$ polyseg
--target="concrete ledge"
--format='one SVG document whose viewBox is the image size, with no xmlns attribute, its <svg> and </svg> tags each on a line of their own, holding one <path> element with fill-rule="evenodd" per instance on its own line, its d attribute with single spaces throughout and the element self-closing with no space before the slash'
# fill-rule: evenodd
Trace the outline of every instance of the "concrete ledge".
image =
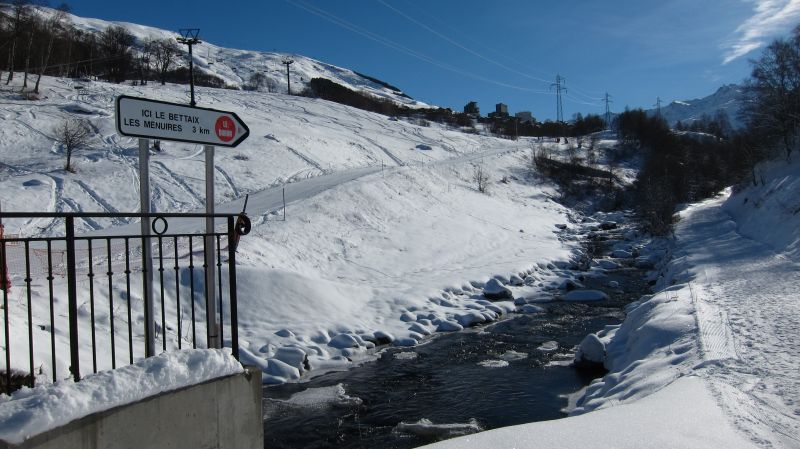
<svg viewBox="0 0 800 449">
<path fill-rule="evenodd" d="M 263 436 L 261 374 L 257 367 L 246 366 L 245 373 L 212 380 L 204 383 L 169 392 L 135 403 L 87 416 L 61 427 L 31 438 L 18 446 L 0 442 L 0 449 L 77 449 L 81 448 L 102 449 L 129 449 L 152 448 L 197 449 L 211 448 L 228 449 L 262 449 L 264 444 Z"/>
</svg>

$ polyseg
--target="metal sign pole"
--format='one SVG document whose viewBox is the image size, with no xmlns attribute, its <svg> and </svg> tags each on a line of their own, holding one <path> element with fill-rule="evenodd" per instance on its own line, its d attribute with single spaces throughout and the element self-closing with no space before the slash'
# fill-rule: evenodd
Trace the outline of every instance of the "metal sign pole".
<svg viewBox="0 0 800 449">
<path fill-rule="evenodd" d="M 221 343 L 219 340 L 219 326 L 216 313 L 215 262 L 214 218 L 209 215 L 206 219 L 205 256 L 205 263 L 206 267 L 205 276 L 205 286 L 207 321 L 207 335 L 209 348 L 221 348 Z M 214 203 L 215 199 L 214 184 L 214 155 L 215 147 L 211 145 L 205 145 L 205 165 L 206 195 L 206 214 L 210 215 L 214 215 Z"/>
<path fill-rule="evenodd" d="M 143 287 L 145 323 L 145 357 L 155 356 L 155 338 L 153 296 L 153 266 L 150 239 L 150 217 L 141 217 L 142 253 Z M 139 167 L 140 189 L 140 209 L 142 214 L 151 213 L 150 198 L 149 165 L 149 139 L 139 138 Z"/>
</svg>

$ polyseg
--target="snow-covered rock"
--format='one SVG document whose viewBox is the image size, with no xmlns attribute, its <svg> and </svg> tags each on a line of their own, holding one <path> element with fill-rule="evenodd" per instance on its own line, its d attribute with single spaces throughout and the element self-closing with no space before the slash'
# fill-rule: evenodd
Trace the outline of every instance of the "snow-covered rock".
<svg viewBox="0 0 800 449">
<path fill-rule="evenodd" d="M 621 267 L 618 263 L 613 261 L 614 260 L 606 259 L 600 259 L 596 260 L 597 267 L 598 266 L 603 269 L 608 270 L 613 270 L 621 268 Z"/>
<path fill-rule="evenodd" d="M 339 349 L 347 348 L 351 348 L 358 347 L 359 343 L 355 336 L 351 334 L 343 333 L 335 336 L 328 342 L 328 346 Z"/>
<path fill-rule="evenodd" d="M 525 282 L 523 278 L 517 275 L 512 275 L 509 280 L 509 284 L 513 286 L 521 286 L 525 284 Z"/>
<path fill-rule="evenodd" d="M 309 368 L 307 355 L 305 351 L 297 347 L 289 346 L 285 346 L 277 349 L 275 353 L 274 358 L 298 369 L 301 373 Z"/>
<path fill-rule="evenodd" d="M 262 379 L 264 383 L 272 384 L 273 383 L 283 383 L 300 379 L 300 370 L 297 368 L 277 359 L 268 359 L 262 373 Z"/>
<path fill-rule="evenodd" d="M 583 288 L 582 284 L 572 279 L 564 279 L 558 286 L 558 288 L 562 290 L 571 291 L 577 289 Z"/>
<path fill-rule="evenodd" d="M 500 300 L 513 299 L 513 295 L 510 289 L 506 288 L 497 278 L 491 278 L 486 284 L 483 288 L 483 294 L 487 299 L 494 300 Z"/>
<path fill-rule="evenodd" d="M 437 332 L 455 332 L 463 330 L 464 327 L 458 323 L 453 321 L 443 320 L 438 324 L 437 328 Z"/>
<path fill-rule="evenodd" d="M 373 332 L 374 342 L 379 345 L 386 344 L 390 344 L 396 339 L 391 333 L 380 330 Z"/>
<path fill-rule="evenodd" d="M 455 319 L 459 322 L 458 323 L 464 327 L 469 327 L 486 322 L 488 320 L 484 314 L 477 311 L 471 311 L 469 312 L 455 315 Z"/>
<path fill-rule="evenodd" d="M 602 365 L 605 363 L 606 353 L 605 345 L 601 339 L 596 334 L 592 333 L 587 335 L 580 343 L 575 356 L 575 361 L 576 365 Z"/>
<path fill-rule="evenodd" d="M 612 252 L 611 256 L 614 258 L 620 258 L 627 259 L 632 257 L 633 256 L 631 252 L 624 250 L 616 250 Z"/>
</svg>

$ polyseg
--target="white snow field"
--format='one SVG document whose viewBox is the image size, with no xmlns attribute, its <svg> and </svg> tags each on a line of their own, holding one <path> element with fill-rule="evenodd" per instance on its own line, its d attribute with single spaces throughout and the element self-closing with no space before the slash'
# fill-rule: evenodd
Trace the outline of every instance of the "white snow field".
<svg viewBox="0 0 800 449">
<path fill-rule="evenodd" d="M 506 280 L 513 275 L 541 282 L 551 275 L 547 262 L 570 260 L 574 248 L 559 241 L 554 225 L 565 221 L 566 209 L 548 198 L 556 194 L 549 186 L 525 180 L 530 144 L 462 133 L 436 125 L 420 126 L 320 100 L 274 94 L 206 89 L 200 105 L 238 112 L 251 129 L 251 137 L 236 149 L 218 149 L 215 167 L 218 210 L 240 211 L 245 192 L 253 193 L 247 208 L 255 227 L 241 242 L 238 252 L 240 339 L 243 360 L 263 367 L 265 383 L 297 380 L 307 368 L 344 367 L 371 356 L 372 340 L 389 340 L 398 345 L 412 345 L 436 330 L 450 331 L 497 317 L 515 307 L 511 302 L 489 303 L 482 295 L 482 284 L 497 274 Z M 78 98 L 69 79 L 45 78 L 43 100 L 19 100 L 13 91 L 3 90 L 0 111 L 5 120 L 0 128 L 0 198 L 5 211 L 134 211 L 138 210 L 137 140 L 118 136 L 114 128 L 114 98 L 122 94 L 180 102 L 186 86 L 127 86 L 95 82 Z M 165 151 L 151 154 L 151 179 L 154 210 L 167 212 L 199 210 L 203 205 L 203 154 L 197 145 L 164 143 Z M 40 381 L 52 376 L 46 264 L 34 257 L 32 292 L 34 353 Z M 24 285 L 24 261 L 9 251 L 9 267 L 15 286 L 10 293 L 11 345 L 12 366 L 28 372 L 27 301 Z M 53 130 L 65 117 L 86 117 L 96 134 L 88 147 L 74 154 L 75 173 L 65 172 L 62 150 L 53 138 Z M 60 379 L 68 375 L 69 358 L 64 277 L 56 276 L 56 372 Z M 97 305 L 98 369 L 110 368 L 110 313 L 104 288 L 95 288 Z M 6 233 L 26 235 L 61 235 L 63 222 L 43 219 L 6 221 Z M 115 287 L 114 313 L 117 360 L 127 359 L 126 296 Z M 78 231 L 99 234 L 119 231 L 125 220 L 77 220 Z M 132 317 L 137 355 L 141 351 L 142 307 L 139 285 L 132 285 Z M 483 164 L 492 177 L 489 195 L 479 193 L 472 184 L 474 165 Z M 87 336 L 91 325 L 88 299 L 79 303 L 81 335 Z M 81 339 L 81 362 L 84 373 L 92 364 L 90 339 Z M 177 347 L 177 329 L 165 329 L 169 347 Z M 284 185 L 288 204 L 286 222 L 279 212 Z M 90 285 L 87 277 L 78 282 L 81 298 L 87 298 Z M 174 300 L 167 291 L 167 315 L 176 315 Z M 164 285 L 175 285 L 175 274 L 167 269 Z M 171 232 L 198 225 L 170 223 Z M 205 335 L 201 322 L 197 334 Z"/>
<path fill-rule="evenodd" d="M 800 312 L 797 293 L 800 270 L 798 246 L 800 239 L 800 163 L 773 162 L 762 168 L 767 184 L 747 188 L 733 195 L 728 191 L 716 198 L 688 207 L 681 212 L 674 242 L 669 245 L 672 260 L 662 268 L 657 292 L 629 306 L 625 323 L 597 333 L 605 347 L 605 364 L 610 373 L 594 381 L 579 399 L 569 418 L 500 429 L 431 445 L 432 448 L 469 447 L 525 447 L 584 448 L 590 440 L 592 446 L 630 448 L 640 447 L 689 448 L 747 447 L 800 448 L 800 359 L 796 356 L 800 340 Z"/>
</svg>

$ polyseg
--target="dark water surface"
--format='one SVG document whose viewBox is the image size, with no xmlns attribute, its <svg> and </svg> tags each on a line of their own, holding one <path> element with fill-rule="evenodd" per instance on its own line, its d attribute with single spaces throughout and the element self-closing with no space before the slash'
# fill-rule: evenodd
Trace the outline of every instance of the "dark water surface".
<svg viewBox="0 0 800 449">
<path fill-rule="evenodd" d="M 584 281 L 585 287 L 603 289 L 611 296 L 611 300 L 592 303 L 574 303 L 556 302 L 541 304 L 547 312 L 530 315 L 513 315 L 510 319 L 456 333 L 439 335 L 414 348 L 388 348 L 382 352 L 379 359 L 348 371 L 328 373 L 305 383 L 264 388 L 265 448 L 410 448 L 460 434 L 458 428 L 455 432 L 426 428 L 424 433 L 397 427 L 401 422 L 415 423 L 424 418 L 435 424 L 466 423 L 486 429 L 564 417 L 562 410 L 567 404 L 567 396 L 579 390 L 591 381 L 591 376 L 581 373 L 570 365 L 575 347 L 588 333 L 600 331 L 606 325 L 619 324 L 625 316 L 621 307 L 643 294 L 646 287 L 638 270 L 622 268 L 601 279 Z M 345 400 L 299 405 L 284 402 L 293 394 L 309 389 L 329 388 L 320 391 L 329 391 L 338 384 L 344 389 Z M 610 280 L 618 280 L 624 291 L 613 291 L 603 287 Z M 546 351 L 540 350 L 546 342 L 557 342 L 557 349 Z"/>
</svg>

